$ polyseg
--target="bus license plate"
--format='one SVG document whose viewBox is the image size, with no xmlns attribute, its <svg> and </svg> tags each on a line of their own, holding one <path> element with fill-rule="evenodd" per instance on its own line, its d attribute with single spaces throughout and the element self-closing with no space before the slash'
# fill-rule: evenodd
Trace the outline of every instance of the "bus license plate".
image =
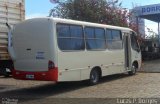
<svg viewBox="0 0 160 104">
<path fill-rule="evenodd" d="M 34 79 L 34 75 L 26 75 L 26 78 L 29 79 Z"/>
</svg>

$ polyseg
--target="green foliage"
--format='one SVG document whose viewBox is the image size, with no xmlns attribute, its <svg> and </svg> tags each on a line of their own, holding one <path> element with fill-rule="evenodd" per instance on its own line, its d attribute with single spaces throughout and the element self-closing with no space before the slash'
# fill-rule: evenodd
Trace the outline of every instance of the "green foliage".
<svg viewBox="0 0 160 104">
<path fill-rule="evenodd" d="M 114 25 L 119 26 L 128 27 L 128 20 L 129 16 L 127 11 L 126 9 L 122 9 L 121 4 L 123 4 L 118 2 L 120 1 L 116 0 L 65 0 L 67 1 L 59 2 L 58 1 L 58 6 L 53 9 L 54 11 L 54 15 L 52 14 L 53 16 L 57 16 L 58 17 L 70 19 L 84 21 L 98 23 L 106 24 L 110 25 Z"/>
</svg>

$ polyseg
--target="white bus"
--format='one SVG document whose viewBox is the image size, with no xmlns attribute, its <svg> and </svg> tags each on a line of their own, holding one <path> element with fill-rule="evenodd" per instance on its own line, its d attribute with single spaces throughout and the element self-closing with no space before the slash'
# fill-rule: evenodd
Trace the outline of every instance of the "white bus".
<svg viewBox="0 0 160 104">
<path fill-rule="evenodd" d="M 70 81 L 74 81 L 89 80 L 90 84 L 94 85 L 98 83 L 99 79 L 104 76 L 127 72 L 131 75 L 135 74 L 137 69 L 141 68 L 141 54 L 138 42 L 137 43 L 136 34 L 131 29 L 94 23 L 84 22 L 72 20 L 55 18 L 36 18 L 27 20 L 16 25 L 12 31 L 12 37 L 9 49 L 12 57 L 14 61 L 14 65 L 13 76 L 15 79 L 30 80 L 43 80 L 59 82 Z"/>
</svg>

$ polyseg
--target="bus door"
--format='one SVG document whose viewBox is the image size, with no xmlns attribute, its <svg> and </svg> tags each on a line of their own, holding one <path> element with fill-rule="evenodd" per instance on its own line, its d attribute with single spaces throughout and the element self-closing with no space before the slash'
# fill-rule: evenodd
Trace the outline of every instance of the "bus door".
<svg viewBox="0 0 160 104">
<path fill-rule="evenodd" d="M 131 63 L 131 44 L 130 37 L 129 33 L 124 33 L 124 38 L 123 36 L 124 42 L 124 47 L 125 61 L 125 69 L 128 70 L 130 69 Z"/>
</svg>

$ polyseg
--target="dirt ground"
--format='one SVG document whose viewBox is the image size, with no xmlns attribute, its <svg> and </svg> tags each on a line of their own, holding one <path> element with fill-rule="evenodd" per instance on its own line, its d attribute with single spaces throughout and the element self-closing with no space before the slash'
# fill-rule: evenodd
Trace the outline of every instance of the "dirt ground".
<svg viewBox="0 0 160 104">
<path fill-rule="evenodd" d="M 50 100 L 56 99 L 57 102 L 61 103 L 62 99 L 67 98 L 69 98 L 67 101 L 70 102 L 70 98 L 71 98 L 72 103 L 77 97 L 80 101 L 78 102 L 84 101 L 84 98 L 86 98 L 98 101 L 99 98 L 108 98 L 106 99 L 111 98 L 109 99 L 114 98 L 114 102 L 118 100 L 115 98 L 160 98 L 160 73 L 148 73 L 144 72 L 146 68 L 148 72 L 148 70 L 154 69 L 158 70 L 158 69 L 160 65 L 160 60 L 154 60 L 156 61 L 145 62 L 142 67 L 141 72 L 139 72 L 134 76 L 129 76 L 126 74 L 122 74 L 109 76 L 102 78 L 99 84 L 94 86 L 88 86 L 87 87 L 86 82 L 75 82 L 63 83 L 55 84 L 54 82 L 40 81 L 28 81 L 16 80 L 12 78 L 6 78 L 0 77 L 0 98 L 9 98 L 20 99 L 20 102 L 26 104 L 32 103 L 34 104 L 38 100 L 42 100 L 41 103 L 45 103 L 44 104 Z M 58 100 L 57 99 L 61 99 L 60 101 Z M 113 102 L 110 103 L 113 104 Z M 78 98 L 83 98 L 81 99 Z"/>
<path fill-rule="evenodd" d="M 146 61 L 141 65 L 143 66 L 141 71 L 145 72 L 149 72 L 158 73 L 160 72 L 160 60 L 154 60 L 150 61 Z"/>
</svg>

